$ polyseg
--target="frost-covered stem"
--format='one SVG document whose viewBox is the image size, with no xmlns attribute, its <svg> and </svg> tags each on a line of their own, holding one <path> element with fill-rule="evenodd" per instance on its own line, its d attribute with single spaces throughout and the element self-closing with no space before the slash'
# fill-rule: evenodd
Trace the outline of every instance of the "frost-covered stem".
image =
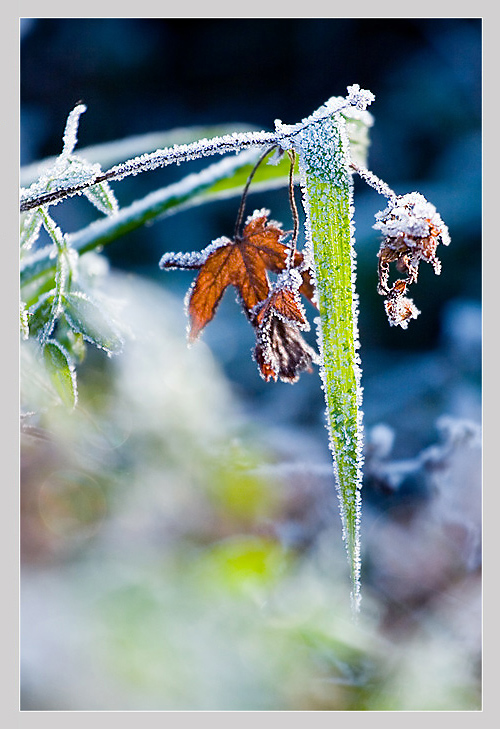
<svg viewBox="0 0 500 729">
<path fill-rule="evenodd" d="M 42 192 L 38 189 L 21 191 L 20 211 L 25 212 L 35 207 L 56 202 L 66 197 L 80 193 L 89 187 L 106 181 L 119 180 L 131 175 L 211 155 L 238 152 L 250 147 L 287 146 L 287 141 L 299 132 L 312 126 L 334 113 L 354 105 L 364 109 L 373 99 L 372 93 L 361 90 L 356 84 L 348 88 L 349 94 L 345 99 L 341 97 L 333 97 L 309 117 L 296 125 L 284 125 L 277 119 L 275 132 L 251 132 L 237 133 L 201 140 L 190 144 L 176 145 L 136 157 L 113 167 L 102 173 L 98 173 L 78 185 L 68 186 L 49 192 Z"/>
<path fill-rule="evenodd" d="M 231 152 L 238 152 L 250 147 L 267 146 L 276 145 L 276 134 L 263 132 L 250 132 L 222 136 L 209 140 L 205 139 L 191 144 L 178 145 L 151 153 L 142 155 L 115 166 L 80 185 L 68 187 L 31 197 L 28 190 L 21 198 L 20 211 L 24 212 L 38 206 L 56 202 L 63 198 L 77 194 L 91 186 L 105 181 L 118 180 L 147 171 L 216 154 L 223 154 Z"/>
<path fill-rule="evenodd" d="M 351 162 L 350 165 L 351 169 L 355 172 L 368 184 L 380 194 L 381 194 L 391 201 L 395 201 L 397 197 L 396 193 L 382 180 L 368 169 L 360 165 L 357 165 Z"/>
<path fill-rule="evenodd" d="M 340 115 L 323 120 L 297 136 L 308 244 L 312 249 L 319 315 L 317 320 L 319 344 L 322 362 L 321 372 L 326 403 L 326 413 L 332 452 L 345 541 L 350 565 L 352 584 L 352 601 L 355 612 L 359 609 L 360 595 L 360 542 L 359 538 L 362 471 L 362 429 L 361 394 L 357 323 L 357 296 L 355 292 L 355 261 L 352 217 L 353 209 L 349 153 L 344 119 Z"/>
</svg>

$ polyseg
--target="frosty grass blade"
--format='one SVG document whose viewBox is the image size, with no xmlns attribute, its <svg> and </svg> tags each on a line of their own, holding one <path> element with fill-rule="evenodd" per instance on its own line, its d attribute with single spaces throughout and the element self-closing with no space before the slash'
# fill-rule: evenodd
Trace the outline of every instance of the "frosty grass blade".
<svg viewBox="0 0 500 729">
<path fill-rule="evenodd" d="M 319 315 L 317 322 L 321 362 L 321 373 L 326 403 L 326 414 L 343 526 L 343 538 L 346 544 L 352 580 L 352 604 L 355 612 L 359 611 L 360 595 L 360 542 L 359 535 L 361 500 L 360 492 L 362 476 L 362 428 L 361 395 L 357 321 L 357 296 L 355 292 L 355 260 L 352 215 L 353 209 L 348 142 L 343 118 L 338 114 L 307 127 L 297 135 L 296 143 L 300 161 L 308 245 L 312 248 Z"/>
</svg>

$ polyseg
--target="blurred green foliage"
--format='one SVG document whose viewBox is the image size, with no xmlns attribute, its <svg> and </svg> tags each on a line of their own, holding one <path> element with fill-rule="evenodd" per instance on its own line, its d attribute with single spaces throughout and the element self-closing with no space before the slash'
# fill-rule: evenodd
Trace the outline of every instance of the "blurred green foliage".
<svg viewBox="0 0 500 729">
<path fill-rule="evenodd" d="M 264 433 L 259 433 L 243 416 L 225 378 L 202 341 L 187 349 L 180 302 L 149 281 L 111 274 L 107 294 L 123 303 L 122 315 L 130 328 L 122 355 L 110 358 L 94 349 L 83 363 L 78 407 L 73 412 L 47 399 L 45 388 L 26 370 L 23 390 L 28 406 L 39 412 L 25 423 L 22 463 L 23 601 L 23 708 L 57 710 L 474 710 L 479 708 L 478 645 L 470 644 L 440 614 L 439 601 L 400 636 L 382 628 L 385 598 L 365 585 L 360 619 L 353 623 L 346 587 L 348 579 L 337 515 L 319 491 L 318 509 L 331 515 L 308 547 L 294 546 L 282 537 L 297 497 L 293 468 L 285 479 L 271 474 L 276 457 Z"/>
</svg>

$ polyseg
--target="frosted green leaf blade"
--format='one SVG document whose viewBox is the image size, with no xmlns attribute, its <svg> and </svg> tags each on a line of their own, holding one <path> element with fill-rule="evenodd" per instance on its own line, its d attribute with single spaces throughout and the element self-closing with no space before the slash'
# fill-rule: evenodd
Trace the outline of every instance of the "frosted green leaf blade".
<svg viewBox="0 0 500 729">
<path fill-rule="evenodd" d="M 353 589 L 353 606 L 358 610 L 360 597 L 359 575 L 360 565 L 359 533 L 362 439 L 360 370 L 359 365 L 357 327 L 357 301 L 354 288 L 355 276 L 355 262 L 351 221 L 352 201 L 352 184 L 349 172 L 348 144 L 343 120 L 339 118 L 334 121 L 329 118 L 309 129 L 300 138 L 300 156 L 308 241 L 313 253 L 319 315 L 318 322 L 318 336 L 322 360 L 322 376 L 331 449 L 333 453 L 343 529 L 349 559 Z"/>
<path fill-rule="evenodd" d="M 55 340 L 50 340 L 43 346 L 43 356 L 45 367 L 51 382 L 57 394 L 63 403 L 68 407 L 75 408 L 77 401 L 77 388 L 75 370 L 68 355 L 62 347 Z"/>
</svg>

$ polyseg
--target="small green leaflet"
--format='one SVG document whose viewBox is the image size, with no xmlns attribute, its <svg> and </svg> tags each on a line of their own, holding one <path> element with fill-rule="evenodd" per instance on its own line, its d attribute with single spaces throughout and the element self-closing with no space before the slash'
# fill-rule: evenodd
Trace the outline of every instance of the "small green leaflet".
<svg viewBox="0 0 500 729">
<path fill-rule="evenodd" d="M 51 382 L 57 394 L 64 405 L 68 407 L 75 408 L 77 401 L 77 388 L 75 370 L 71 362 L 68 354 L 60 344 L 54 340 L 48 340 L 43 347 L 43 358 L 46 370 L 49 376 Z"/>
</svg>

